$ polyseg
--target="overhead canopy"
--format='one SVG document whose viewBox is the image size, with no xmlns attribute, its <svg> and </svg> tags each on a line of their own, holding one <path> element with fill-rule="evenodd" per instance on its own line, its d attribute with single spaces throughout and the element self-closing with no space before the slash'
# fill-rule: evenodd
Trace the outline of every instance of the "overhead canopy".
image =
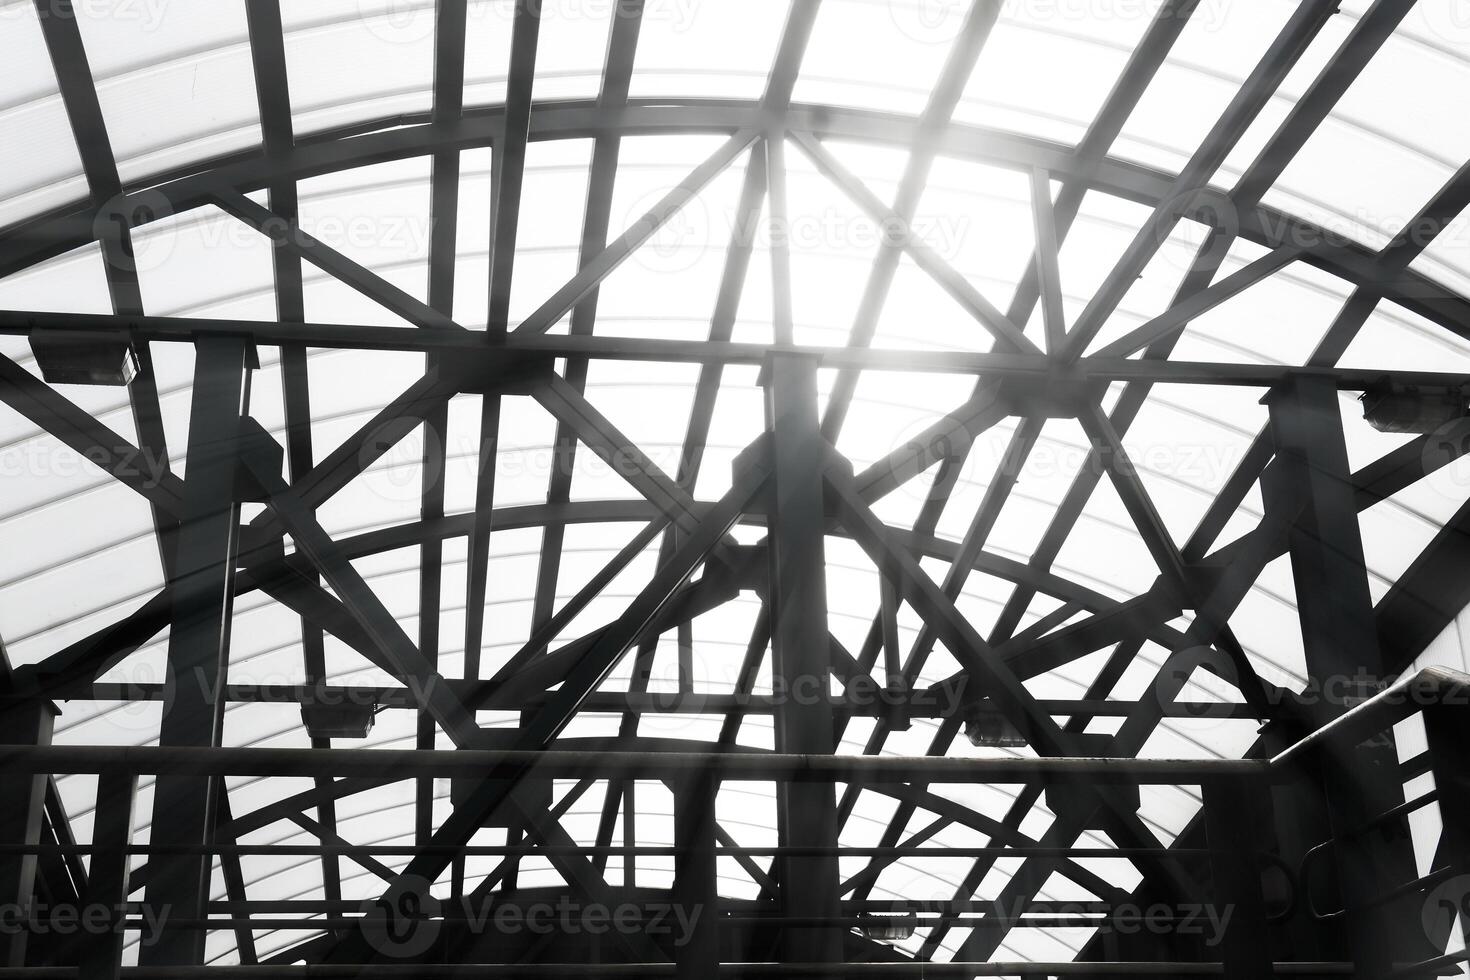
<svg viewBox="0 0 1470 980">
<path fill-rule="evenodd" d="M 279 17 L 235 0 L 4 1 L 0 19 L 0 309 L 431 330 L 517 331 L 668 342 L 664 357 L 559 360 L 569 384 L 698 502 L 716 501 L 732 484 L 732 461 L 765 426 L 755 362 L 712 369 L 689 346 L 709 341 L 981 354 L 1050 352 L 1238 365 L 1470 373 L 1470 177 L 1470 25 L 1454 0 L 1391 3 L 1260 0 L 955 3 L 831 0 L 816 5 L 647 0 L 634 24 L 613 0 L 545 0 L 532 41 L 513 46 L 514 2 L 280 0 Z M 316 511 L 385 607 L 449 678 L 491 676 L 532 639 L 555 650 L 617 617 L 653 572 L 666 538 L 641 490 L 580 444 L 568 479 L 555 474 L 575 431 L 535 397 L 455 393 L 443 417 L 395 441 Z M 874 505 L 983 637 L 1017 651 L 1158 590 L 1158 551 L 1093 454 L 1093 435 L 1076 419 L 1006 414 L 950 465 L 930 467 Z M 166 583 L 149 499 L 104 472 L 9 400 L 0 410 L 0 633 L 12 667 L 39 663 L 145 607 Z M 1166 533 L 1191 562 L 1218 552 L 1263 520 L 1264 384 L 1112 383 L 1103 399 Z M 1385 623 L 1467 499 L 1463 440 L 1376 432 L 1345 389 L 1340 397 L 1350 462 L 1365 487 L 1359 519 L 1373 598 Z M 248 410 L 287 450 L 296 480 L 434 368 L 437 354 L 322 345 L 261 346 Z M 951 413 L 966 418 L 986 381 L 961 372 L 842 370 L 834 358 L 818 376 L 826 433 L 862 474 Z M 56 390 L 133 445 L 140 473 L 184 477 L 195 358 L 189 343 L 147 343 L 143 385 Z M 731 694 L 758 628 L 764 599 L 749 587 L 650 644 L 648 690 Z M 57 742 L 143 745 L 157 740 L 168 631 L 163 629 L 97 680 L 126 686 L 64 703 Z M 1038 699 L 1137 701 L 1192 622 L 1179 608 L 1137 638 L 1112 686 L 1094 687 L 1114 643 L 1032 658 L 1026 684 Z M 277 599 L 252 588 L 235 602 L 230 684 L 301 685 L 319 632 Z M 1307 683 L 1289 561 L 1275 558 L 1228 621 L 1261 679 L 1294 690 Z M 1054 817 L 1033 800 L 1002 829 L 1016 786 L 937 787 L 904 817 L 910 834 L 941 818 L 934 845 L 1041 840 Z M 872 652 L 881 576 L 859 544 L 835 532 L 826 539 L 831 633 L 853 657 Z M 1249 748 L 1259 721 L 1181 711 L 1134 750 L 1157 757 L 1234 757 Z M 357 843 L 409 843 L 416 823 L 412 786 L 399 783 L 340 801 L 336 830 Z M 933 718 L 892 733 L 871 716 L 846 725 L 841 752 L 992 754 Z M 951 900 L 973 867 L 966 859 L 900 860 L 873 879 L 870 897 Z M 226 713 L 227 745 L 308 746 L 296 705 L 237 702 Z M 322 864 L 307 858 L 244 861 L 250 898 L 321 898 Z M 897 627 L 921 688 L 959 673 L 962 663 L 903 604 Z M 774 845 L 767 785 L 726 788 L 722 825 L 743 845 Z M 558 294 L 588 260 L 651 212 L 664 220 L 590 293 Z M 1142 823 L 1167 845 L 1197 812 L 1196 787 L 1144 789 Z M 1092 930 L 1018 929 L 995 959 L 1070 960 Z M 638 735 L 714 742 L 727 720 L 716 712 L 644 715 Z M 844 845 L 877 845 L 899 803 L 864 790 L 841 832 Z M 401 683 L 329 633 L 325 681 L 391 687 Z M 671 797 L 651 784 L 637 795 L 639 843 L 671 840 Z M 237 818 L 310 786 L 307 780 L 233 782 Z M 576 840 L 596 840 L 604 807 L 601 784 L 572 803 L 561 822 Z M 550 636 L 537 629 L 622 552 L 623 570 Z M 1404 668 L 1454 619 L 1455 605 L 1422 637 L 1384 628 L 1385 655 Z M 413 747 L 418 713 L 385 709 L 365 745 Z M 970 932 L 919 933 L 901 948 L 947 960 Z M 615 736 L 622 713 L 583 711 L 564 738 Z M 65 777 L 60 790 L 85 838 L 94 787 Z M 1185 698 L 1236 704 L 1242 693 L 1199 671 Z M 966 575 L 951 569 L 979 513 L 994 521 Z M 8 321 L 0 352 L 39 377 L 27 340 Z M 1087 868 L 1122 890 L 1140 880 L 1128 861 L 1089 861 Z M 722 891 L 738 898 L 761 892 L 746 870 L 721 860 Z M 771 748 L 770 717 L 753 713 L 738 727 L 738 744 Z M 970 886 L 987 898 L 1003 890 L 1021 862 L 1005 859 Z M 272 246 L 272 221 L 296 222 L 312 241 L 297 251 Z M 1420 471 L 1379 484 L 1370 465 L 1396 451 Z M 346 863 L 343 895 L 376 895 L 382 880 Z M 1035 271 L 1058 238 L 1056 293 L 1039 298 Z M 299 825 L 273 821 L 249 840 L 314 841 Z M 1045 898 L 1094 896 L 1076 874 L 1047 881 Z M 300 942 L 301 933 L 259 929 L 260 956 Z M 546 860 L 524 862 L 522 885 L 560 880 Z M 667 885 L 670 863 L 641 864 L 638 884 Z M 1087 733 L 1116 733 L 1123 711 L 1086 721 Z M 481 711 L 480 723 L 515 727 L 519 711 Z M 217 933 L 210 954 L 234 962 L 235 936 Z M 1454 630 L 1432 655 L 1465 662 Z M 601 690 L 629 690 L 631 656 Z M 745 545 L 765 537 L 755 520 L 732 532 Z M 1207 302 L 1176 316 L 1179 304 L 1214 283 Z M 464 874 L 473 883 L 495 863 L 472 857 Z M 449 813 L 448 786 L 436 787 L 433 815 Z"/>
</svg>

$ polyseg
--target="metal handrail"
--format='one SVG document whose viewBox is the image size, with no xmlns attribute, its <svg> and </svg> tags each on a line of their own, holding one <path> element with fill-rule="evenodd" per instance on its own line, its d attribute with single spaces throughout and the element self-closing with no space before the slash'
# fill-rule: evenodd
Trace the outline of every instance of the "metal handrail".
<svg viewBox="0 0 1470 980">
<path fill-rule="evenodd" d="M 1427 707 L 1449 704 L 1470 705 L 1470 674 L 1442 667 L 1427 667 L 1399 681 L 1349 710 L 1270 759 L 1270 765 L 1275 768 L 1301 761 L 1316 752 L 1333 745 L 1354 745 Z"/>
</svg>

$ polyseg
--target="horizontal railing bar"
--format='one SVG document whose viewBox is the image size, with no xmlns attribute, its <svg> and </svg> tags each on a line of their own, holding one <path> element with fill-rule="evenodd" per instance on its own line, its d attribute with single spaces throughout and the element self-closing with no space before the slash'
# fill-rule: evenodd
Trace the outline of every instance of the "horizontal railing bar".
<svg viewBox="0 0 1470 980">
<path fill-rule="evenodd" d="M 143 775 L 176 772 L 213 776 L 377 777 L 386 781 L 426 777 L 483 777 L 494 769 L 534 774 L 543 778 L 581 778 L 586 776 L 658 779 L 694 774 L 730 781 L 776 781 L 788 779 L 856 783 L 950 782 L 1025 783 L 1065 775 L 1081 775 L 1096 781 L 1123 781 L 1165 785 L 1194 785 L 1206 777 L 1263 777 L 1271 766 L 1260 760 L 1089 758 L 978 758 L 802 755 L 755 753 L 507 751 L 481 750 L 294 749 L 221 747 L 0 746 L 0 771 L 39 774 L 95 774 L 113 770 Z"/>
<path fill-rule="evenodd" d="M 56 313 L 0 310 L 0 333 L 24 335 L 37 329 L 118 332 L 142 341 L 192 342 L 210 335 L 243 336 L 266 346 L 291 344 L 309 347 L 411 351 L 476 351 L 495 356 L 514 355 L 714 364 L 762 364 L 773 350 L 816 357 L 823 367 L 971 375 L 1009 375 L 1077 382 L 1120 381 L 1272 387 L 1303 371 L 1334 380 L 1343 390 L 1364 390 L 1389 378 L 1406 385 L 1460 388 L 1466 383 L 1464 374 L 1376 369 L 1306 368 L 1281 365 L 1091 357 L 1063 370 L 1043 355 L 668 340 L 647 338 L 551 335 L 513 336 L 490 340 L 483 331 L 420 330 L 366 325 L 306 324 L 196 318 Z"/>
<path fill-rule="evenodd" d="M 1300 761 L 1328 745 L 1354 745 L 1428 707 L 1447 704 L 1470 705 L 1470 675 L 1443 667 L 1429 667 L 1402 678 L 1391 686 L 1350 709 L 1280 753 L 1271 760 L 1274 766 Z"/>
<path fill-rule="evenodd" d="M 1088 976 L 1224 976 L 1222 963 L 1138 961 L 1134 962 L 953 962 L 900 961 L 851 963 L 721 963 L 718 973 L 722 979 L 745 977 L 888 976 L 899 974 L 927 977 Z M 201 977 L 217 977 L 224 980 L 347 978 L 401 978 L 405 980 L 439 980 L 491 976 L 499 978 L 586 977 L 591 973 L 586 963 L 482 964 L 372 964 L 335 964 L 190 967 L 122 967 L 120 976 L 126 980 L 197 980 Z M 1275 976 L 1351 976 L 1354 966 L 1344 962 L 1285 962 L 1273 964 L 1272 971 Z M 675 976 L 676 964 L 630 964 L 600 963 L 595 968 L 596 977 L 622 977 Z M 0 980 L 58 980 L 80 976 L 73 967 L 0 968 Z"/>
<path fill-rule="evenodd" d="M 252 856 L 412 856 L 429 853 L 445 853 L 468 857 L 517 855 L 646 856 L 678 856 L 680 848 L 663 845 L 542 845 L 531 843 L 507 845 L 366 845 L 325 843 L 300 845 L 292 844 L 133 845 L 124 851 L 131 856 L 197 854 Z M 1086 848 L 1007 846 L 946 847 L 945 846 L 838 846 L 831 848 L 785 846 L 716 846 L 716 856 L 817 856 L 833 853 L 846 857 L 983 857 L 987 856 L 1113 859 L 1202 856 L 1211 853 L 1205 848 Z M 35 844 L 0 844 L 0 855 L 27 854 L 90 854 L 102 849 L 112 854 L 114 850 L 90 844 L 39 843 Z"/>
<path fill-rule="evenodd" d="M 772 695 L 595 692 L 585 700 L 581 712 L 719 714 L 737 710 L 752 714 L 773 713 L 782 700 Z M 406 687 L 370 687 L 242 684 L 226 686 L 223 699 L 235 703 L 336 704 L 370 704 L 386 709 L 422 710 Z M 970 706 L 957 697 L 949 700 L 925 688 L 899 696 L 877 688 L 870 697 L 832 696 L 827 698 L 833 709 L 865 716 L 884 716 L 893 709 L 893 703 L 904 705 L 910 717 L 943 717 Z M 107 682 L 67 691 L 67 700 L 134 702 L 163 700 L 166 685 Z M 1054 717 L 1126 717 L 1137 709 L 1133 701 L 1096 699 L 1037 699 L 1042 709 Z M 1205 702 L 1174 702 L 1162 709 L 1167 717 L 1260 720 L 1255 710 L 1248 705 Z M 447 684 L 469 703 L 483 682 L 447 680 Z M 523 707 L 533 707 L 546 701 L 545 695 L 525 698 Z"/>
</svg>

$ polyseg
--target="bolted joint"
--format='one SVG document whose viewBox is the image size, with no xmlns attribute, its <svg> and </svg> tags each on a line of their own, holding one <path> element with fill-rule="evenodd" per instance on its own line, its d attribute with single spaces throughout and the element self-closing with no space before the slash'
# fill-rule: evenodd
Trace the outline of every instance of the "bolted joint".
<svg viewBox="0 0 1470 980">
<path fill-rule="evenodd" d="M 737 590 L 751 590 L 764 597 L 768 590 L 768 573 L 769 552 L 767 543 L 763 541 L 752 545 L 730 544 L 709 556 L 706 565 L 705 578 Z"/>
<path fill-rule="evenodd" d="M 1094 385 L 1079 377 L 1052 373 L 1044 376 L 1030 377 L 1007 377 L 1000 381 L 996 401 L 1010 416 L 1053 418 L 1077 418 L 1095 404 L 1098 394 Z"/>
<path fill-rule="evenodd" d="M 1385 379 L 1370 387 L 1360 397 L 1364 420 L 1379 432 L 1396 433 L 1430 434 L 1470 414 L 1470 398 L 1464 386 L 1454 387 L 1424 386 L 1395 384 Z"/>
<path fill-rule="evenodd" d="M 735 456 L 731 464 L 733 484 L 738 485 L 743 481 L 763 478 L 771 471 L 773 464 L 771 440 L 768 434 L 763 434 Z M 759 500 L 759 496 L 756 501 L 751 501 L 754 507 Z"/>
<path fill-rule="evenodd" d="M 890 680 L 881 693 L 882 713 L 883 720 L 892 731 L 908 731 L 912 726 L 913 707 L 912 702 L 912 692 L 904 678 L 898 677 Z"/>
<path fill-rule="evenodd" d="M 1181 610 L 1196 610 L 1218 588 L 1226 570 L 1225 566 L 1206 562 L 1185 566 L 1183 581 L 1168 575 L 1159 575 L 1151 590 L 1168 596 L 1172 605 L 1176 606 Z"/>
<path fill-rule="evenodd" d="M 460 391 L 467 394 L 530 395 L 544 387 L 555 374 L 555 358 L 548 354 L 517 352 L 487 346 L 485 350 L 457 350 L 441 359 L 441 369 L 452 373 Z"/>
<path fill-rule="evenodd" d="M 1129 812 L 1137 812 L 1141 804 L 1140 790 L 1136 783 L 1121 782 L 1104 786 L 1093 783 L 1079 781 L 1074 779 L 1048 781 L 1044 791 L 1046 805 L 1060 820 L 1077 822 L 1091 830 L 1107 830 L 1106 803 Z M 1073 743 L 1085 757 L 1105 758 L 1111 755 L 1113 735 L 1080 733 L 1071 736 Z"/>
<path fill-rule="evenodd" d="M 488 782 L 497 785 L 503 792 L 496 794 L 511 797 L 519 809 L 526 812 L 550 811 L 552 804 L 552 779 L 528 773 L 517 777 L 487 780 L 479 776 L 453 777 L 451 781 L 451 801 L 456 808 L 465 804 Z M 507 729 L 482 729 L 475 733 L 469 748 L 481 750 L 506 751 L 518 748 L 518 731 Z M 512 829 L 517 821 L 513 808 L 497 806 L 487 819 L 486 827 Z"/>
</svg>

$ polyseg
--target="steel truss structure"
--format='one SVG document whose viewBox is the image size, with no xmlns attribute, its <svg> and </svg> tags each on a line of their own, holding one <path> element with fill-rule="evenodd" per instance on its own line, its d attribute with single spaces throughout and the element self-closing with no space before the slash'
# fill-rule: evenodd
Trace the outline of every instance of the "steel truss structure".
<svg viewBox="0 0 1470 980">
<path fill-rule="evenodd" d="M 35 661 L 5 667 L 0 882 L 14 908 L 53 910 L 0 935 L 0 977 L 751 976 L 1431 976 L 1455 971 L 1463 903 L 1423 926 L 1442 886 L 1469 872 L 1465 679 L 1410 667 L 1470 600 L 1468 501 L 1375 603 L 1357 515 L 1459 459 L 1470 419 L 1452 419 L 1360 469 L 1349 465 L 1339 393 L 1411 389 L 1464 393 L 1464 374 L 1346 369 L 1338 361 L 1381 302 L 1470 340 L 1470 300 L 1409 266 L 1470 203 L 1470 166 L 1460 169 L 1386 247 L 1372 251 L 1261 202 L 1414 4 L 1375 1 L 1230 191 L 1208 183 L 1337 9 L 1335 0 L 1303 0 L 1182 171 L 1164 174 L 1109 154 L 1196 9 L 1195 0 L 1165 0 L 1081 142 L 1057 145 L 951 119 L 1002 6 L 975 0 L 920 116 L 792 102 L 817 0 L 794 0 L 759 100 L 629 98 L 643 2 L 618 0 L 598 99 L 533 101 L 540 4 L 516 3 L 505 104 L 464 107 L 467 0 L 437 2 L 432 114 L 294 134 L 278 0 L 247 3 L 263 146 L 135 185 L 121 181 L 72 4 L 38 1 L 41 27 L 87 177 L 88 198 L 0 233 L 0 277 L 95 243 L 105 258 L 111 315 L 0 310 L 0 333 L 135 351 L 132 441 L 14 359 L 0 359 L 0 401 L 142 497 L 151 509 L 165 585 L 132 612 Z M 738 232 L 785 216 L 789 154 L 799 154 L 890 235 L 878 249 L 845 347 L 796 343 L 789 248 L 772 245 L 772 344 L 732 339 L 754 247 L 745 233 L 730 247 L 705 340 L 612 337 L 597 330 L 598 290 L 706 185 L 743 160 Z M 1184 542 L 1171 533 L 1122 442 L 1151 392 L 1168 384 L 1259 388 L 1270 418 Z M 161 215 L 212 206 L 271 239 L 278 316 L 271 323 L 147 314 L 131 238 Z M 423 301 L 301 228 L 297 182 L 386 161 L 432 159 L 429 282 Z M 1036 245 L 1009 308 L 997 309 L 951 262 L 904 229 L 942 156 L 1020 171 L 1031 181 Z M 1352 284 L 1352 294 L 1304 363 L 1281 366 L 1172 358 L 1187 325 L 1287 267 L 1314 267 Z M 522 319 L 509 313 L 528 144 L 576 138 L 593 142 L 577 272 Z M 665 472 L 588 395 L 589 366 L 605 362 L 697 363 L 700 375 L 676 472 Z M 860 378 L 876 371 L 973 377 L 973 394 L 881 459 L 857 466 L 836 448 Z M 416 351 L 426 371 L 333 448 L 315 446 L 308 349 Z M 1324 703 L 1264 678 L 1230 623 L 1268 563 L 1288 557 L 1310 681 L 1354 678 L 1351 696 Z M 1047 419 L 1079 423 L 1091 449 L 1029 561 L 986 547 Z M 1106 480 L 1159 571 L 1152 588 L 1120 601 L 1053 568 L 1090 497 Z M 970 315 L 983 342 L 972 353 L 874 348 L 874 330 L 901 261 L 914 263 Z M 426 431 L 420 520 L 334 537 L 317 513 L 411 433 Z M 454 316 L 460 153 L 489 147 L 496 168 L 486 329 L 468 330 Z M 1151 216 L 1069 324 L 1058 257 L 1088 193 L 1145 205 Z M 626 230 L 612 222 L 622 140 L 664 134 L 718 134 L 719 147 Z M 232 604 L 258 591 L 300 615 L 300 684 L 231 683 Z M 494 533 L 541 531 L 530 636 L 503 663 L 484 663 Z M 1162 722 L 1200 714 L 1182 692 L 1203 671 L 1240 696 L 1209 710 L 1262 727 L 1241 760 L 1142 758 Z M 766 417 L 719 500 L 695 496 L 724 371 L 758 364 Z M 543 503 L 496 504 L 501 410 L 529 398 L 555 420 L 555 464 Z M 1093 344 L 1173 228 L 1188 220 L 1210 229 L 1167 310 L 1099 347 Z M 162 724 L 147 747 L 50 746 L 57 701 L 163 702 Z M 828 548 L 851 541 L 880 574 L 882 596 L 860 649 L 847 650 L 828 623 Z M 706 689 L 691 623 L 745 594 L 761 604 L 732 688 Z M 185 467 L 144 472 L 138 456 L 170 459 L 152 358 L 166 344 L 191 347 L 194 360 Z M 478 396 L 482 423 L 473 510 L 446 509 L 443 455 L 451 401 Z M 339 811 L 390 785 L 411 795 L 417 833 L 405 845 L 353 841 L 337 833 Z M 302 292 L 308 263 L 405 320 L 409 328 L 308 322 Z M 228 705 L 299 705 L 311 748 L 250 748 L 224 739 Z M 978 439 L 1014 419 L 1011 440 L 959 539 L 936 531 Z M 352 749 L 315 708 L 414 712 L 415 749 Z M 557 588 L 569 528 L 624 524 L 632 540 L 562 603 Z M 360 562 L 409 548 L 420 554 L 416 637 L 375 591 Z M 441 674 L 446 548 L 461 542 L 466 556 L 463 672 Z M 883 199 L 829 149 L 834 140 L 900 147 L 908 156 L 893 199 Z M 873 897 L 886 871 L 929 859 L 957 867 L 952 893 Z M 1139 811 L 1155 786 L 1198 787 L 1201 805 L 1182 833 L 1165 838 Z M 572 637 L 567 628 L 650 548 L 657 556 L 615 618 Z M 1072 958 L 1015 962 L 997 957 L 1019 930 L 1070 930 L 1082 937 Z M 279 348 L 286 426 L 268 432 L 251 389 L 262 348 Z M 636 499 L 584 499 L 571 493 L 577 455 L 595 455 L 636 490 Z M 116 684 L 106 674 L 166 631 L 168 683 Z M 1009 597 L 990 629 L 977 628 L 960 597 L 975 572 L 1009 582 Z M 631 927 L 492 928 L 556 906 L 624 916 Z M 262 892 L 244 871 L 254 858 L 310 870 L 309 899 Z M 328 683 L 327 642 L 339 642 L 394 680 L 378 686 Z M 96 776 L 89 843 L 79 843 L 56 779 Z M 717 739 L 675 739 L 640 733 L 640 723 L 668 715 L 715 716 Z M 1035 680 L 1100 654 L 1081 699 L 1040 697 Z M 1443 829 L 1426 874 L 1416 862 L 1407 820 L 1437 802 Z M 911 525 L 881 518 L 882 502 L 904 485 L 928 485 Z M 1015 753 L 960 751 L 966 727 L 991 725 L 1022 748 Z M 1141 694 L 1117 687 L 1148 643 L 1167 652 Z M 953 784 L 1010 787 L 1002 813 L 955 801 Z M 671 840 L 648 844 L 646 798 L 671 797 Z M 653 659 L 664 636 L 677 644 L 676 690 L 651 685 Z M 927 756 L 884 754 L 892 736 L 933 721 Z M 245 811 L 230 802 L 243 782 L 278 780 L 279 800 Z M 104 912 L 82 942 L 63 939 L 66 907 Z M 1422 717 L 1427 749 L 1400 753 L 1392 725 Z M 871 844 L 854 844 L 854 813 L 885 801 Z M 601 814 L 591 838 L 562 823 L 579 799 Z M 1257 490 L 1263 516 L 1232 538 L 1225 526 Z M 775 787 L 758 814 L 727 791 L 750 782 Z M 1264 247 L 1264 256 L 1217 279 L 1237 242 Z M 530 862 L 544 861 L 558 885 L 521 884 Z M 1207 939 L 1185 922 L 1203 909 L 1223 925 Z M 948 678 L 925 671 L 937 648 L 959 665 Z M 769 748 L 741 736 L 752 720 L 770 721 Z M 679 935 L 657 927 L 668 908 L 690 912 Z M 752 824 L 775 828 L 770 846 L 741 845 Z M 863 753 L 843 752 L 843 734 L 863 721 Z M 152 783 L 151 814 L 134 814 L 140 780 Z M 598 737 L 575 725 L 593 714 L 612 721 Z M 933 843 L 957 828 L 983 844 Z M 1043 898 L 1056 879 L 1083 898 Z M 493 712 L 519 714 L 515 727 L 485 725 Z M 1429 775 L 1435 789 L 1406 796 L 1405 784 Z"/>
</svg>

